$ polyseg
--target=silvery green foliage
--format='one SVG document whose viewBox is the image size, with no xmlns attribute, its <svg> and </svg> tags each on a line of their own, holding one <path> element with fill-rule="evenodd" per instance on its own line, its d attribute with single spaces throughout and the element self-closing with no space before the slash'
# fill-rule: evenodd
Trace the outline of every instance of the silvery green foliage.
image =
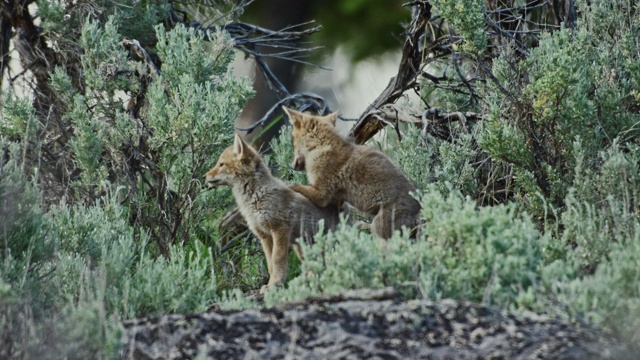
<svg viewBox="0 0 640 360">
<path fill-rule="evenodd" d="M 637 218 L 640 205 L 640 149 L 636 146 L 621 148 L 617 139 L 612 146 L 598 154 L 599 168 L 586 167 L 581 141 L 574 142 L 573 147 L 577 162 L 575 170 L 575 185 L 570 190 L 565 200 L 566 208 L 559 214 L 562 226 L 555 229 L 557 235 L 550 241 L 545 249 L 545 259 L 550 263 L 541 270 L 545 288 L 573 311 L 597 324 L 605 326 L 635 343 L 639 340 L 637 332 L 640 316 L 640 289 L 637 285 L 640 274 L 638 263 L 640 240 L 640 223 Z M 567 243 L 573 247 L 567 250 Z"/>
<path fill-rule="evenodd" d="M 333 293 L 343 290 L 372 287 L 396 286 L 409 294 L 415 291 L 415 282 L 423 268 L 428 265 L 428 244 L 424 242 L 414 242 L 398 234 L 385 241 L 360 231 L 355 227 L 342 222 L 334 233 L 323 235 L 317 235 L 313 245 L 303 245 L 305 260 L 301 264 L 301 274 L 289 282 L 286 289 L 269 290 L 265 296 L 265 304 L 271 306 L 280 302 L 296 300 L 309 296 L 325 293 Z"/>
<path fill-rule="evenodd" d="M 0 114 L 0 135 L 9 137 L 14 135 L 23 136 L 26 138 L 30 138 L 38 129 L 38 125 L 33 106 L 25 99 L 19 98 L 11 94 L 7 94 L 1 108 L 2 112 Z"/>
<path fill-rule="evenodd" d="M 556 292 L 563 303 L 570 304 L 573 310 L 595 324 L 606 327 L 612 330 L 619 336 L 626 339 L 635 344 L 640 340 L 640 336 L 637 330 L 640 325 L 640 291 L 638 284 L 640 277 L 640 269 L 638 265 L 638 254 L 640 250 L 640 226 L 636 222 L 631 236 L 619 242 L 611 242 L 608 254 L 610 261 L 603 261 L 591 276 L 577 277 L 566 283 L 554 282 Z"/>
<path fill-rule="evenodd" d="M 217 286 L 210 253 L 202 253 L 200 249 L 189 251 L 181 246 L 171 246 L 169 258 L 155 257 L 148 249 L 148 235 L 128 225 L 126 208 L 120 206 L 115 196 L 103 199 L 100 203 L 90 207 L 61 205 L 52 209 L 49 234 L 56 242 L 58 256 L 54 281 L 62 299 L 83 299 L 103 302 L 106 313 L 117 318 L 128 318 L 176 312 L 203 311 L 216 297 Z"/>
<path fill-rule="evenodd" d="M 249 308 L 257 308 L 259 305 L 252 300 L 244 296 L 243 292 L 236 288 L 232 290 L 227 291 L 223 291 L 221 295 L 215 305 L 223 310 L 237 310 Z"/>
<path fill-rule="evenodd" d="M 22 172 L 20 159 L 23 150 L 17 144 L 8 142 L 5 138 L 0 138 L 0 149 L 8 151 L 4 154 L 0 153 L 0 219 L 0 282 L 8 286 L 7 290 L 10 294 L 19 298 L 27 295 L 34 303 L 43 304 L 48 301 L 48 294 L 43 289 L 39 279 L 46 276 L 48 269 L 46 262 L 51 259 L 54 248 L 53 244 L 45 235 L 43 229 L 46 219 L 40 205 L 41 199 L 35 184 L 27 179 Z"/>
<path fill-rule="evenodd" d="M 547 240 L 537 229 L 531 218 L 526 214 L 521 214 L 515 204 L 478 207 L 476 202 L 467 197 L 463 197 L 459 191 L 452 189 L 445 195 L 431 187 L 421 195 L 423 228 L 423 238 L 431 244 L 429 252 L 433 259 L 427 271 L 423 272 L 420 279 L 425 295 L 429 298 L 455 298 L 479 301 L 505 306 L 530 307 L 525 295 L 531 288 L 536 287 L 539 276 L 538 271 L 542 258 L 542 247 Z"/>
<path fill-rule="evenodd" d="M 637 43 L 640 39 L 637 29 L 640 24 L 640 16 L 630 8 L 631 3 L 622 1 L 609 2 L 605 1 L 586 2 L 580 1 L 575 5 L 580 9 L 578 26 L 573 29 L 563 28 L 557 31 L 542 34 L 539 43 L 523 61 L 514 61 L 514 52 L 509 48 L 502 49 L 502 55 L 493 62 L 493 72 L 504 88 L 509 89 L 508 95 L 490 82 L 480 91 L 488 102 L 488 115 L 483 132 L 478 140 L 482 148 L 490 153 L 493 159 L 502 161 L 512 166 L 517 189 L 530 211 L 541 217 L 544 207 L 537 193 L 545 194 L 547 202 L 559 207 L 574 182 L 574 167 L 577 161 L 571 148 L 574 141 L 579 140 L 581 145 L 583 167 L 599 167 L 598 153 L 612 144 L 615 138 L 622 144 L 637 138 L 639 131 L 637 126 L 640 116 L 637 111 L 639 89 Z M 517 101 L 509 98 L 515 94 Z"/>
<path fill-rule="evenodd" d="M 414 126 L 410 126 L 402 131 L 402 139 L 386 149 L 385 153 L 397 164 L 416 187 L 418 189 L 425 189 L 428 184 L 433 182 L 437 182 L 436 175 L 438 145 L 429 146 L 432 144 L 441 144 L 439 142 L 428 135 L 427 146 L 425 146 L 418 127 Z"/>
<path fill-rule="evenodd" d="M 251 92 L 248 81 L 236 79 L 228 68 L 233 56 L 230 37 L 222 31 L 204 34 L 180 25 L 168 32 L 160 25 L 155 28 L 157 41 L 155 50 L 162 66 L 158 69 L 146 62 L 133 60 L 122 42 L 118 24 L 123 20 L 114 15 L 103 25 L 97 22 L 87 22 L 82 29 L 81 43 L 85 52 L 82 61 L 85 83 L 84 93 L 80 93 L 72 87 L 70 78 L 62 69 L 57 69 L 52 76 L 52 84 L 62 98 L 71 101 L 66 117 L 74 126 L 74 136 L 70 141 L 78 167 L 82 170 L 77 189 L 95 197 L 109 184 L 127 188 L 126 197 L 139 222 L 150 230 L 156 243 L 165 254 L 169 242 L 186 241 L 193 236 L 193 226 L 202 221 L 213 208 L 226 206 L 229 198 L 214 190 L 207 196 L 200 191 L 202 176 L 211 168 L 222 149 L 231 143 L 234 121 Z M 135 118 L 128 112 L 132 106 L 140 110 Z M 143 90 L 146 96 L 136 97 Z M 144 76 L 142 82 L 136 76 Z M 203 41 L 206 34 L 208 42 Z"/>
<path fill-rule="evenodd" d="M 9 161 L 0 163 L 0 257 L 0 344 L 2 355 L 11 358 L 22 356 L 29 358 L 42 358 L 50 355 L 64 357 L 77 356 L 94 358 L 98 356 L 112 356 L 118 337 L 117 325 L 104 319 L 104 312 L 95 307 L 99 303 L 86 304 L 82 301 L 75 303 L 69 300 L 78 299 L 79 293 L 72 297 L 63 296 L 56 280 L 60 276 L 61 260 L 65 255 L 59 249 L 56 237 L 52 236 L 50 217 L 46 216 L 40 205 L 41 200 L 35 183 L 27 179 L 22 172 L 21 148 L 0 137 L 0 149 L 6 152 L 0 158 Z M 63 278 L 66 284 L 80 284 L 84 279 L 80 276 Z M 80 246 L 80 254 L 90 252 Z"/>
<path fill-rule="evenodd" d="M 561 227 L 556 229 L 557 243 L 551 245 L 551 249 L 565 249 L 561 252 L 548 254 L 549 259 L 564 258 L 571 258 L 580 271 L 590 273 L 601 264 L 612 260 L 609 254 L 615 244 L 624 246 L 628 240 L 635 238 L 638 224 L 638 209 L 640 205 L 640 149 L 637 145 L 622 149 L 616 139 L 611 146 L 597 155 L 600 164 L 599 168 L 584 167 L 585 156 L 581 141 L 573 142 L 574 153 L 577 160 L 574 173 L 575 185 L 570 189 L 564 201 L 565 207 L 559 214 Z M 571 251 L 561 244 L 572 244 Z"/>
<path fill-rule="evenodd" d="M 541 251 L 545 240 L 528 216 L 518 214 L 515 205 L 477 208 L 477 204 L 452 188 L 446 197 L 432 185 L 419 196 L 423 207 L 421 218 L 424 224 L 418 239 L 411 239 L 405 234 L 396 233 L 391 239 L 383 240 L 362 232 L 355 227 L 343 222 L 333 234 L 317 236 L 313 245 L 303 247 L 306 261 L 302 262 L 300 276 L 290 281 L 287 289 L 278 289 L 268 292 L 265 299 L 267 304 L 299 299 L 306 296 L 357 288 L 393 286 L 401 290 L 409 297 L 421 296 L 429 299 L 452 298 L 486 302 L 503 306 L 531 307 L 529 293 L 539 280 L 538 268 L 542 259 Z"/>
<path fill-rule="evenodd" d="M 78 170 L 69 201 L 50 207 L 44 217 L 37 191 L 20 173 L 23 150 L 38 144 L 28 143 L 9 145 L 3 140 L 0 144 L 3 162 L 0 179 L 0 200 L 11 221 L 3 226 L 0 260 L 0 322 L 3 328 L 30 330 L 12 335 L 8 345 L 18 352 L 40 358 L 46 349 L 58 357 L 111 358 L 119 340 L 117 323 L 122 319 L 156 314 L 203 311 L 219 297 L 211 250 L 203 246 L 184 246 L 170 242 L 187 242 L 208 229 L 198 228 L 210 212 L 219 212 L 228 202 L 228 196 L 219 191 L 201 192 L 200 180 L 233 136 L 233 122 L 251 91 L 247 82 L 233 78 L 229 69 L 232 52 L 228 36 L 222 32 L 209 34 L 206 45 L 202 34 L 180 27 L 168 32 L 162 27 L 147 32 L 158 44 L 155 50 L 161 64 L 158 72 L 138 58 L 133 57 L 122 41 L 123 33 L 133 28 L 120 13 L 101 23 L 88 21 L 82 27 L 79 44 L 84 52 L 81 62 L 83 81 L 80 88 L 61 66 L 50 77 L 51 85 L 58 95 L 69 137 L 65 150 L 72 153 L 73 164 Z M 3 107 L 2 136 L 22 135 L 25 140 L 40 126 L 28 101 L 7 96 Z M 140 27 L 148 19 L 141 15 Z M 55 328 L 55 336 L 48 335 Z"/>
<path fill-rule="evenodd" d="M 267 157 L 271 166 L 275 166 L 275 174 L 284 181 L 288 183 L 307 184 L 306 176 L 304 171 L 295 171 L 291 166 L 294 156 L 293 146 L 292 141 L 291 130 L 289 126 L 281 127 L 279 135 L 270 141 L 270 146 L 272 153 Z"/>
<path fill-rule="evenodd" d="M 384 150 L 400 167 L 417 189 L 426 189 L 428 185 L 432 184 L 442 192 L 448 192 L 451 186 L 460 190 L 463 194 L 474 195 L 478 189 L 476 170 L 473 166 L 478 153 L 473 144 L 474 134 L 462 133 L 451 141 L 445 141 L 427 134 L 425 139 L 417 126 L 410 126 L 403 130 L 402 140 Z"/>
<path fill-rule="evenodd" d="M 463 49 L 468 51 L 483 52 L 487 45 L 486 22 L 484 16 L 485 1 L 479 0 L 465 0 L 461 1 L 451 0 L 441 0 L 431 4 L 435 13 L 443 17 L 454 28 L 460 32 L 460 34 L 465 41 L 463 44 Z"/>
<path fill-rule="evenodd" d="M 12 222 L 1 235 L 0 253 L 0 324 L 14 329 L 29 328 L 29 343 L 24 343 L 19 332 L 2 339 L 12 338 L 7 345 L 40 358 L 44 348 L 63 358 L 67 354 L 84 354 L 88 357 L 105 356 L 109 358 L 117 348 L 120 319 L 179 312 L 192 312 L 205 311 L 218 297 L 212 254 L 197 248 L 193 250 L 174 245 L 169 248 L 169 258 L 159 257 L 151 253 L 146 232 L 129 226 L 127 209 L 119 204 L 116 194 L 111 194 L 92 206 L 63 204 L 52 207 L 45 218 L 37 202 L 29 203 L 29 198 L 39 200 L 25 180 L 4 170 L 0 186 L 0 198 L 3 213 L 10 210 Z M 20 185 L 27 190 L 21 199 L 15 196 L 15 185 Z M 57 329 L 55 336 L 47 335 L 52 329 Z"/>
</svg>

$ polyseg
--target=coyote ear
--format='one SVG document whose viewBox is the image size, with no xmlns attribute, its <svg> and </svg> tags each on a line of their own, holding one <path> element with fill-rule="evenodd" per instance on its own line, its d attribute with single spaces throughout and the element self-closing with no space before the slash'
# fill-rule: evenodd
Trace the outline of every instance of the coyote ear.
<svg viewBox="0 0 640 360">
<path fill-rule="evenodd" d="M 281 106 L 283 107 L 281 107 L 285 114 L 290 117 L 292 116 L 292 111 L 294 110 L 289 109 L 287 106 L 283 105 Z"/>
<path fill-rule="evenodd" d="M 245 151 L 246 145 L 244 142 L 237 133 L 234 136 L 234 140 L 233 149 L 234 153 L 238 155 L 243 156 L 245 155 Z"/>
<path fill-rule="evenodd" d="M 284 112 L 285 112 L 289 119 L 289 121 L 294 127 L 294 128 L 298 129 L 301 127 L 302 123 L 301 121 L 302 117 L 302 113 L 299 112 L 295 110 L 289 108 L 283 105 L 282 108 Z"/>
<path fill-rule="evenodd" d="M 323 117 L 324 120 L 328 122 L 333 126 L 335 126 L 338 115 L 338 111 L 337 111 Z"/>
</svg>

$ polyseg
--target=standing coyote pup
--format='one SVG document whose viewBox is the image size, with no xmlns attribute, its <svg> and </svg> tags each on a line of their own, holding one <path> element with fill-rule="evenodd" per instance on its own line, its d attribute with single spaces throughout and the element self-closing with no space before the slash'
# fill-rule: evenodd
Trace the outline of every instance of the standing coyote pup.
<svg viewBox="0 0 640 360">
<path fill-rule="evenodd" d="M 291 188 L 301 193 L 318 206 L 325 206 L 330 203 L 346 201 L 365 214 L 374 216 L 371 226 L 372 232 L 382 238 L 390 238 L 394 230 L 404 227 L 412 228 L 420 210 L 420 205 L 409 193 L 416 189 L 402 172 L 385 154 L 371 147 L 353 144 L 340 136 L 335 129 L 337 112 L 323 117 L 305 114 L 283 107 L 293 126 L 292 135 L 294 151 L 293 169 L 298 170 L 306 169 L 309 185 L 292 185 Z"/>
<path fill-rule="evenodd" d="M 318 220 L 324 219 L 325 229 L 332 229 L 338 221 L 338 209 L 332 206 L 319 208 L 302 195 L 292 190 L 283 182 L 272 175 L 261 159 L 260 155 L 236 134 L 234 138 L 234 144 L 223 151 L 215 167 L 206 174 L 206 181 L 211 186 L 230 185 L 237 204 L 251 231 L 260 239 L 267 262 L 269 277 L 269 283 L 261 288 L 262 294 L 269 286 L 283 284 L 286 276 L 289 251 L 292 247 L 302 261 L 301 247 L 294 240 L 300 237 L 309 242 L 318 229 Z"/>
</svg>

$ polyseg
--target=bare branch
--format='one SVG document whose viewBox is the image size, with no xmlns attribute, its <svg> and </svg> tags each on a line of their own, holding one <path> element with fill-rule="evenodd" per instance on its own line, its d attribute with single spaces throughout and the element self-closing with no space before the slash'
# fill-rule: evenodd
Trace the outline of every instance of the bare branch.
<svg viewBox="0 0 640 360">
<path fill-rule="evenodd" d="M 274 91 L 280 99 L 290 96 L 289 91 L 273 73 L 265 61 L 265 57 L 270 57 L 322 68 L 318 65 L 302 60 L 306 56 L 318 47 L 306 48 L 300 47 L 301 39 L 320 30 L 320 26 L 304 29 L 304 27 L 314 22 L 309 22 L 288 26 L 279 30 L 270 30 L 257 26 L 240 22 L 234 22 L 218 25 L 205 26 L 195 21 L 188 22 L 186 12 L 174 8 L 171 18 L 174 23 L 182 23 L 186 26 L 205 33 L 205 39 L 207 39 L 207 32 L 221 29 L 230 34 L 234 41 L 233 46 L 247 55 L 253 57 L 259 69 L 262 73 L 270 89 Z M 265 49 L 284 49 L 284 51 L 265 51 Z M 250 1 L 241 6 L 249 5 Z M 216 19 L 210 23 L 216 23 Z"/>
<path fill-rule="evenodd" d="M 349 133 L 349 137 L 353 139 L 357 143 L 364 143 L 386 125 L 372 116 L 372 112 L 378 109 L 383 105 L 393 103 L 407 90 L 415 86 L 416 76 L 420 73 L 421 63 L 423 59 L 423 51 L 419 45 L 423 40 L 427 23 L 431 17 L 431 4 L 427 1 L 414 1 L 405 5 L 414 6 L 414 12 L 413 17 L 407 32 L 407 38 L 403 47 L 402 56 L 397 75 L 391 79 L 384 91 L 365 110 Z"/>
<path fill-rule="evenodd" d="M 451 133 L 450 126 L 452 122 L 459 122 L 466 133 L 469 133 L 467 121 L 480 121 L 485 119 L 483 114 L 471 112 L 456 112 L 441 114 L 438 108 L 428 109 L 421 113 L 417 111 L 399 106 L 396 104 L 386 104 L 369 114 L 388 125 L 401 122 L 418 126 L 423 130 L 423 142 L 426 142 L 426 134 L 447 141 L 451 141 Z"/>
<path fill-rule="evenodd" d="M 151 73 L 155 75 L 159 75 L 160 71 L 154 63 L 150 56 L 147 52 L 140 44 L 138 40 L 131 40 L 125 39 L 121 41 L 121 44 L 127 48 L 140 59 L 144 61 Z"/>
<path fill-rule="evenodd" d="M 239 131 L 245 131 L 249 134 L 258 127 L 264 125 L 272 116 L 272 115 L 281 110 L 282 104 L 302 112 L 307 111 L 314 112 L 312 113 L 323 115 L 330 113 L 330 110 L 324 98 L 318 95 L 311 93 L 295 93 L 297 94 L 290 95 L 280 100 L 270 108 L 264 116 L 250 127 L 248 128 L 235 128 Z"/>
</svg>

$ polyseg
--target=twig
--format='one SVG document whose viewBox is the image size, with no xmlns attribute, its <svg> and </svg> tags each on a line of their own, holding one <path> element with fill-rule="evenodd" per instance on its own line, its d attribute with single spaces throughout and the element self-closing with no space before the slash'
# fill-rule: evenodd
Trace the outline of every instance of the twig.
<svg viewBox="0 0 640 360">
<path fill-rule="evenodd" d="M 159 70 L 147 52 L 140 44 L 138 40 L 133 40 L 125 39 L 121 41 L 122 45 L 129 48 L 137 57 L 143 60 L 149 69 L 151 73 L 155 75 L 159 75 L 160 71 Z"/>
</svg>

